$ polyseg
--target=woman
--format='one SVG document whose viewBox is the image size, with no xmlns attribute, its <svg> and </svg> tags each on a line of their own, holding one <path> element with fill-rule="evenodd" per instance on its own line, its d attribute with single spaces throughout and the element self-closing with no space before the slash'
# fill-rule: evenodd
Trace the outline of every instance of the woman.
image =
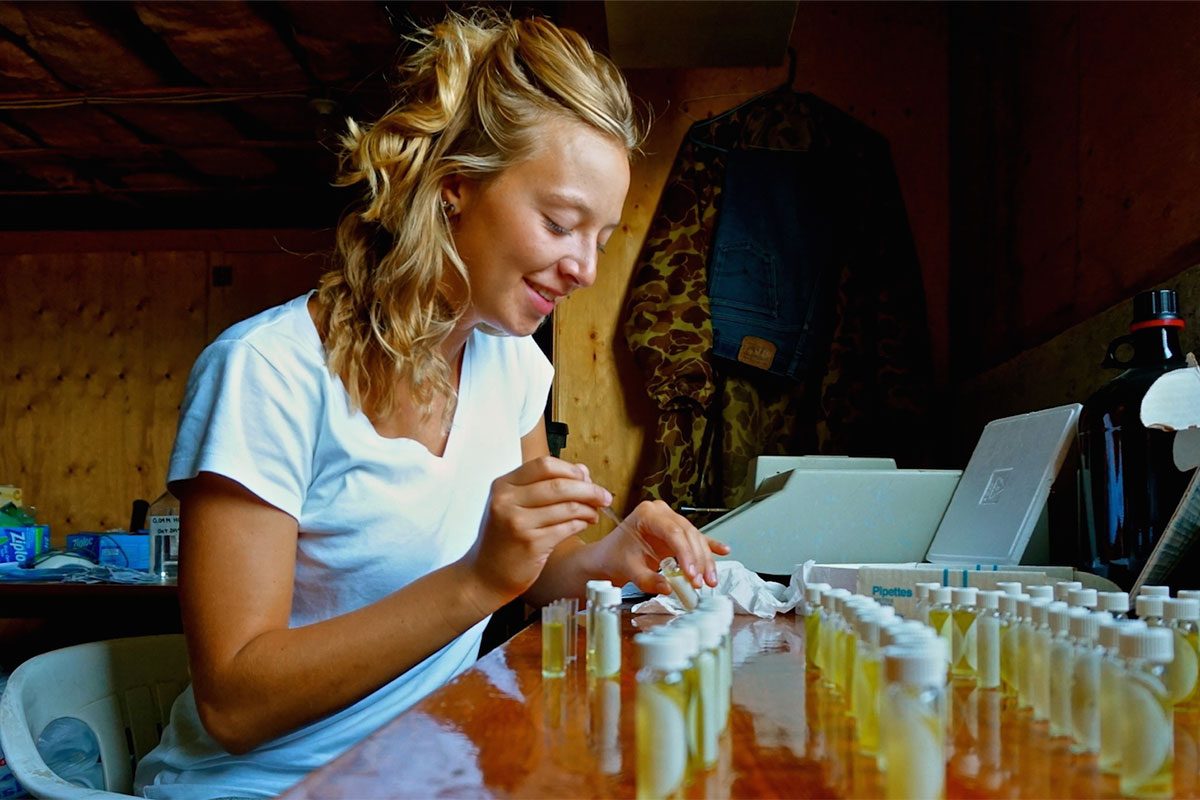
<svg viewBox="0 0 1200 800">
<path fill-rule="evenodd" d="M 529 336 L 568 294 L 595 282 L 598 254 L 617 225 L 629 182 L 629 158 L 638 140 L 631 102 L 618 71 L 577 35 L 542 20 L 511 21 L 483 13 L 470 20 L 455 15 L 421 35 L 401 79 L 401 102 L 371 127 L 349 126 L 340 182 L 367 186 L 366 200 L 338 226 L 336 264 L 313 293 L 233 326 L 203 352 L 189 380 L 168 481 L 182 502 L 181 600 L 194 682 L 176 703 L 161 745 L 140 763 L 136 783 L 148 798 L 276 795 L 472 664 L 489 614 L 517 596 L 533 604 L 579 594 L 590 577 L 635 582 L 646 591 L 669 591 L 636 540 L 639 532 L 661 556 L 674 555 L 696 585 L 717 583 L 712 552 L 727 552 L 661 503 L 642 503 L 610 536 L 590 545 L 578 538 L 613 496 L 590 480 L 587 468 L 550 457 L 541 416 L 553 371 Z"/>
</svg>

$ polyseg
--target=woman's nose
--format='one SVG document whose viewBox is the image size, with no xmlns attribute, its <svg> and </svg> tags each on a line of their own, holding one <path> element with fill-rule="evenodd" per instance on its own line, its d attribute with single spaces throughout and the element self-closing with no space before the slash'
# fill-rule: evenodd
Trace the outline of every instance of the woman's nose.
<svg viewBox="0 0 1200 800">
<path fill-rule="evenodd" d="M 596 281 L 597 257 L 595 253 L 587 254 L 581 253 L 562 258 L 559 263 L 559 271 L 566 276 L 579 288 L 588 288 Z"/>
</svg>

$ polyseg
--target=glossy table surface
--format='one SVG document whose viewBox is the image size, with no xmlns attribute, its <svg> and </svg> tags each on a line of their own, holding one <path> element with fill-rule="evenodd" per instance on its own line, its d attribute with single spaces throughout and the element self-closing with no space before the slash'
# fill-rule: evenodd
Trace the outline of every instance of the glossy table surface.
<svg viewBox="0 0 1200 800">
<path fill-rule="evenodd" d="M 665 623 L 669 617 L 623 615 L 622 673 L 619 680 L 599 681 L 586 677 L 582 658 L 583 634 L 579 635 L 580 658 L 564 678 L 548 679 L 541 676 L 540 625 L 531 626 L 329 765 L 306 777 L 285 798 L 482 797 L 635 797 L 634 632 Z M 688 797 L 883 797 L 883 779 L 873 760 L 854 751 L 853 728 L 841 699 L 805 673 L 802 618 L 786 615 L 767 620 L 738 615 L 733 628 L 734 680 L 730 730 L 723 736 L 720 763 L 713 769 L 695 777 L 685 792 Z M 1069 754 L 1066 741 L 1050 739 L 1045 729 L 1011 707 L 997 692 L 957 686 L 954 690 L 946 793 L 952 797 L 1120 797 L 1115 778 L 1099 774 L 1094 758 Z M 1200 731 L 1198 718 L 1180 714 L 1176 722 L 1176 797 L 1200 797 L 1196 754 Z"/>
</svg>

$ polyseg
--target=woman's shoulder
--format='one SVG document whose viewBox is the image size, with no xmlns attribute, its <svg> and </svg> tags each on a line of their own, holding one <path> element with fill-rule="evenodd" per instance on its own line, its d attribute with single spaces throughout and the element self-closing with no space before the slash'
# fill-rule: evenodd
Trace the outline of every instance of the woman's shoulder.
<svg viewBox="0 0 1200 800">
<path fill-rule="evenodd" d="M 307 307 L 309 295 L 306 294 L 280 305 L 269 308 L 234 324 L 218 335 L 208 347 L 209 351 L 236 351 L 246 349 L 254 351 L 270 362 L 295 367 L 324 363 L 323 347 Z"/>
</svg>

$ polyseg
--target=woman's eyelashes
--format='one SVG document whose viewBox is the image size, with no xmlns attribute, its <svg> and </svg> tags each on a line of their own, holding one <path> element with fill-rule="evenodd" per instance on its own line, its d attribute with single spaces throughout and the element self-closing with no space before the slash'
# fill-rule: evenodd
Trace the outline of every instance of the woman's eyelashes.
<svg viewBox="0 0 1200 800">
<path fill-rule="evenodd" d="M 575 229 L 565 227 L 557 223 L 552 219 L 548 217 L 544 217 L 544 221 L 547 228 L 554 234 L 561 236 L 571 235 L 575 233 Z M 604 244 L 597 242 L 596 249 L 601 254 L 606 254 L 606 247 Z"/>
</svg>

